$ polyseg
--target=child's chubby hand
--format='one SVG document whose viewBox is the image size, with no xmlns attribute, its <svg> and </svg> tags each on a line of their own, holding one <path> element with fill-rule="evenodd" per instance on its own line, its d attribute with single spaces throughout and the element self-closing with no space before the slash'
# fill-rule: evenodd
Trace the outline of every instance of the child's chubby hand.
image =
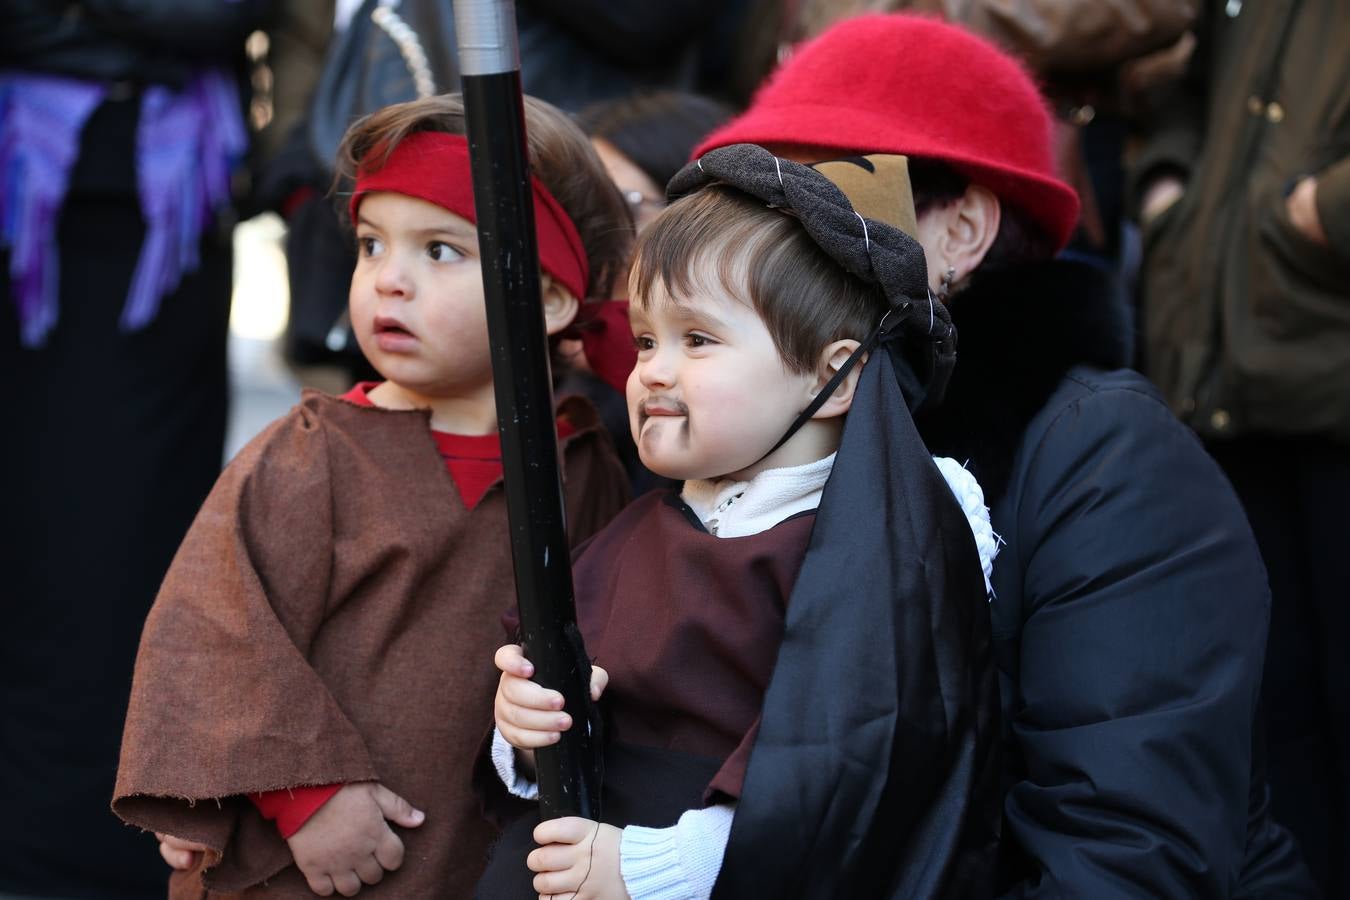
<svg viewBox="0 0 1350 900">
<path fill-rule="evenodd" d="M 623 881 L 620 866 L 621 829 L 580 817 L 565 817 L 543 822 L 533 832 L 534 840 L 541 846 L 530 853 L 526 864 L 536 875 L 532 882 L 541 899 L 556 897 L 571 900 L 629 900 L 630 896 Z"/>
<path fill-rule="evenodd" d="M 196 863 L 201 853 L 209 849 L 203 844 L 162 833 L 155 833 L 156 837 L 159 841 L 159 850 L 163 859 L 173 868 L 177 870 L 186 870 L 192 868 Z"/>
<path fill-rule="evenodd" d="M 493 660 L 501 673 L 494 706 L 496 725 L 508 743 L 520 750 L 531 750 L 552 745 L 560 739 L 561 733 L 572 726 L 572 718 L 563 710 L 564 700 L 561 692 L 545 688 L 529 680 L 534 673 L 534 666 L 524 657 L 521 645 L 511 644 L 500 647 Z M 593 665 L 591 680 L 591 700 L 598 700 L 607 685 L 608 676 L 604 669 Z"/>
<path fill-rule="evenodd" d="M 386 872 L 398 869 L 404 860 L 404 845 L 386 821 L 408 828 L 420 826 L 426 816 L 407 801 L 378 783 L 363 782 L 345 785 L 287 840 L 296 863 L 311 889 L 321 897 L 336 893 L 349 897 L 357 894 L 363 885 L 377 884 Z"/>
</svg>

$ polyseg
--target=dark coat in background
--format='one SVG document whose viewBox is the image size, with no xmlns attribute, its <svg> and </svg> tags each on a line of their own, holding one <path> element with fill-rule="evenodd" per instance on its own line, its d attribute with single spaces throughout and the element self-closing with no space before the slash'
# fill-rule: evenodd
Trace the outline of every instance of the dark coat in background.
<svg viewBox="0 0 1350 900">
<path fill-rule="evenodd" d="M 1314 896 L 1291 838 L 1267 817 L 1264 775 L 1254 763 L 1252 738 L 1269 611 L 1265 571 L 1242 510 L 1219 469 L 1145 378 L 1123 367 L 1131 356 L 1126 309 L 1109 280 L 1089 266 L 1059 262 L 982 275 L 949 302 L 959 337 L 957 366 L 942 407 L 918 422 L 932 452 L 965 461 L 984 485 L 995 531 L 1006 542 L 994 564 L 993 636 L 1002 689 L 1005 793 L 1000 889 L 1006 896 L 1163 897 Z"/>
<path fill-rule="evenodd" d="M 0 67 L 101 81 L 131 81 L 140 84 L 180 85 L 204 62 L 236 60 L 242 53 L 247 35 L 267 23 L 277 0 L 236 0 L 224 3 L 213 0 L 83 0 L 78 4 L 51 3 L 46 0 L 7 0 L 0 9 Z"/>
<path fill-rule="evenodd" d="M 0 678 L 0 790 L 17 812 L 0 823 L 0 894 L 141 900 L 162 896 L 167 871 L 152 839 L 120 824 L 108 811 L 138 634 L 171 558 L 220 470 L 225 442 L 228 391 L 226 343 L 231 288 L 233 211 L 223 209 L 195 244 L 199 262 L 162 301 L 153 322 L 132 332 L 119 325 L 147 231 L 136 170 L 143 90 L 179 87 L 204 67 L 238 70 L 248 33 L 264 24 L 273 0 L 91 0 L 77 4 L 32 0 L 0 2 L 0 70 L 108 85 L 106 100 L 85 120 L 50 248 L 59 258 L 59 316 L 44 347 L 24 346 L 11 294 L 10 257 L 0 248 L 0 375 L 10 392 L 0 458 L 0 569 L 6 573 L 0 608 L 6 626 L 0 644 L 4 673 Z"/>
<path fill-rule="evenodd" d="M 1345 447 L 1350 440 L 1350 225 L 1350 4 L 1338 0 L 1270 3 L 1209 0 L 1197 29 L 1197 49 L 1186 77 L 1161 112 L 1135 166 L 1140 189 L 1166 173 L 1185 181 L 1185 195 L 1144 227 L 1144 266 L 1141 274 L 1145 368 L 1176 413 L 1208 440 L 1255 434 L 1325 436 Z M 1289 219 L 1284 196 L 1297 178 L 1317 176 L 1317 211 L 1329 242 L 1324 247 L 1307 238 Z"/>
<path fill-rule="evenodd" d="M 1191 65 L 1168 102 L 1162 104 L 1134 167 L 1140 195 L 1172 176 L 1185 186 L 1181 197 L 1144 225 L 1141 308 L 1144 325 L 1144 370 L 1187 424 L 1196 429 L 1235 487 L 1250 520 L 1269 573 L 1273 602 L 1262 702 L 1269 724 L 1269 770 L 1275 815 L 1298 839 L 1311 870 L 1329 897 L 1350 895 L 1350 655 L 1350 608 L 1343 576 L 1344 510 L 1350 503 L 1350 52 L 1350 5 L 1342 0 L 1205 0 Z M 1296 218 L 1289 199 L 1309 179 L 1316 179 L 1312 201 L 1325 241 L 1316 240 Z"/>
</svg>

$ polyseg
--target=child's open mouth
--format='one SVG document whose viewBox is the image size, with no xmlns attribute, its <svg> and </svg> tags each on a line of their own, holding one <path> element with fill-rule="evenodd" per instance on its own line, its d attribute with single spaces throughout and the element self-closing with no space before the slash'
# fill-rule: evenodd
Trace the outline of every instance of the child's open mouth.
<svg viewBox="0 0 1350 900">
<path fill-rule="evenodd" d="M 410 349 L 416 341 L 415 335 L 398 320 L 386 317 L 376 317 L 374 324 L 374 334 L 378 347 L 387 352 L 398 352 Z"/>
</svg>

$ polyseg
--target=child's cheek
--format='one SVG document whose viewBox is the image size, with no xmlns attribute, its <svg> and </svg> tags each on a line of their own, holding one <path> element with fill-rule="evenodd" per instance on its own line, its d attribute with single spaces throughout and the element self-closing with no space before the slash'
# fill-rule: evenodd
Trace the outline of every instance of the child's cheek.
<svg viewBox="0 0 1350 900">
<path fill-rule="evenodd" d="M 699 385 L 697 404 L 689 401 L 691 426 L 708 440 L 719 444 L 734 443 L 744 437 L 753 436 L 755 415 L 753 391 L 747 391 L 743 384 L 735 375 L 724 378 L 706 380 Z"/>
</svg>

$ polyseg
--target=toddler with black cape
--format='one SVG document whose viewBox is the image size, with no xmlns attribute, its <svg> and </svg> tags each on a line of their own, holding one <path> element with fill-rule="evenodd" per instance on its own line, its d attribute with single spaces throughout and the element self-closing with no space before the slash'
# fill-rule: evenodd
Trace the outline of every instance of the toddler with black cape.
<svg viewBox="0 0 1350 900">
<path fill-rule="evenodd" d="M 758 146 L 739 145 L 713 150 L 675 176 L 672 196 L 712 189 L 748 209 L 769 207 L 818 247 L 841 280 L 857 279 L 885 304 L 829 364 L 784 438 L 750 467 L 729 467 L 752 485 L 795 436 L 835 419 L 834 443 L 798 468 L 823 473 L 823 492 L 769 527 L 725 540 L 732 502 L 701 508 L 693 469 L 661 473 L 690 479 L 682 496 L 648 494 L 578 551 L 575 569 L 579 622 L 590 653 L 612 680 L 600 704 L 606 730 L 602 825 L 575 819 L 538 824 L 538 814 L 501 795 L 503 782 L 519 797 L 526 782 L 497 753 L 509 733 L 520 687 L 551 695 L 520 677 L 524 660 L 504 665 L 497 703 L 496 770 L 479 771 L 489 810 L 509 820 L 477 895 L 492 900 L 576 891 L 578 896 L 686 896 L 691 888 L 645 882 L 629 837 L 677 828 L 688 816 L 721 806 L 725 849 L 713 865 L 711 897 L 969 897 L 990 895 L 998 833 L 997 698 L 983 567 L 987 569 L 992 536 L 974 520 L 980 492 L 934 462 L 913 426 L 912 413 L 939 400 L 955 359 L 956 337 L 947 312 L 930 294 L 923 251 L 911 235 L 914 220 L 904 157 L 867 157 L 807 167 L 776 158 Z M 690 367 L 683 388 L 651 369 L 662 350 L 660 311 L 641 297 L 654 281 L 634 274 L 633 321 L 640 361 L 629 383 L 630 410 L 645 463 L 659 473 L 661 431 L 683 421 L 678 448 L 697 444 L 699 421 Z M 699 359 L 736 349 L 736 339 L 721 341 L 714 325 L 684 332 L 684 357 Z M 698 301 L 683 291 L 663 309 L 696 320 Z M 704 230 L 688 239 L 730 242 L 730 233 Z M 723 286 L 745 274 L 734 262 L 721 268 Z M 662 286 L 674 295 L 679 273 Z M 711 253 L 726 263 L 735 250 Z"/>
</svg>

